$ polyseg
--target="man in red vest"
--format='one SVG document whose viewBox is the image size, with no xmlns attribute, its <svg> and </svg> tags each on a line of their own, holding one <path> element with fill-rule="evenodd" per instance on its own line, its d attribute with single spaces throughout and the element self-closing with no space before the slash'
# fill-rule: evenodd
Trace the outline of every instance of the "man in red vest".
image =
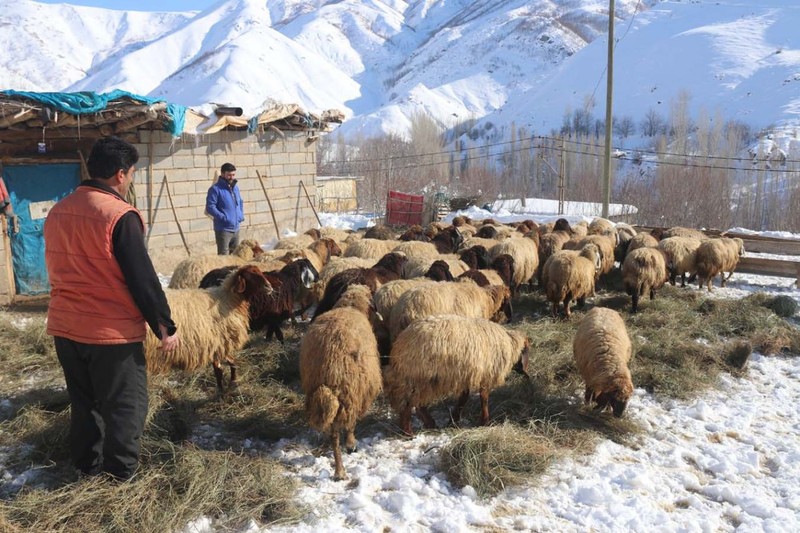
<svg viewBox="0 0 800 533">
<path fill-rule="evenodd" d="M 144 222 L 139 212 L 124 200 L 133 180 L 138 153 L 133 145 L 115 136 L 97 140 L 86 163 L 90 177 L 51 209 L 44 224 L 45 256 L 51 287 L 51 298 L 48 311 L 47 333 L 54 336 L 55 348 L 64 373 L 71 404 L 70 444 L 72 460 L 82 474 L 90 476 L 104 472 L 119 480 L 129 479 L 138 467 L 141 437 L 148 408 L 147 379 L 143 345 L 147 326 L 162 340 L 161 349 L 168 352 L 177 349 L 179 341 L 166 297 L 146 249 L 144 238 Z"/>
</svg>

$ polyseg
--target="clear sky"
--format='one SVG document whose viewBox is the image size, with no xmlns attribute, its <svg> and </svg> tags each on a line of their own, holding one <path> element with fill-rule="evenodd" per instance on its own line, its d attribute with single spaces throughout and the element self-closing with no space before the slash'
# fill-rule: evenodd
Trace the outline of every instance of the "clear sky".
<svg viewBox="0 0 800 533">
<path fill-rule="evenodd" d="M 62 3 L 67 4 L 84 6 L 99 7 L 118 10 L 137 11 L 170 11 L 174 12 L 195 11 L 200 11 L 219 1 L 220 0 L 35 0 L 39 2 L 50 4 L 58 4 Z"/>
</svg>

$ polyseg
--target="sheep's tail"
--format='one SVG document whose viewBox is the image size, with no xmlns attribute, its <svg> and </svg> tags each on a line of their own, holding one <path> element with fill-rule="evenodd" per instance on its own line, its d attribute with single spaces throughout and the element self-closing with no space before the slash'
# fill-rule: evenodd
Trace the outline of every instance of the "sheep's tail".
<svg viewBox="0 0 800 533">
<path fill-rule="evenodd" d="M 327 433 L 330 429 L 338 413 L 340 406 L 339 401 L 333 390 L 323 384 L 306 397 L 306 409 L 309 425 L 320 432 Z"/>
</svg>

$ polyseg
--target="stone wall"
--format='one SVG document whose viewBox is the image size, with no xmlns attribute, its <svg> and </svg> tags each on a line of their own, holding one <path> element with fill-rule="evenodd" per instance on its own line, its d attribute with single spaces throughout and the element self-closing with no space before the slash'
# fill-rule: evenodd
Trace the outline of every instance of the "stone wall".
<svg viewBox="0 0 800 533">
<path fill-rule="evenodd" d="M 271 201 L 280 232 L 288 230 L 299 233 L 318 225 L 310 204 L 300 183 L 304 184 L 312 203 L 316 194 L 316 143 L 308 140 L 304 132 L 272 131 L 249 135 L 244 131 L 226 131 L 200 136 L 187 135 L 173 139 L 167 132 L 139 130 L 137 147 L 140 155 L 134 182 L 136 205 L 148 224 L 147 240 L 149 252 L 158 271 L 168 275 L 177 263 L 188 256 L 179 228 L 192 255 L 216 253 L 212 219 L 204 214 L 206 193 L 218 175 L 220 166 L 228 161 L 237 167 L 236 177 L 244 200 L 245 220 L 240 231 L 240 238 L 251 238 L 267 244 L 278 237 L 256 170 L 260 173 Z M 0 237 L 0 306 L 10 302 L 8 261 L 5 241 Z M 172 204 L 163 183 L 166 175 L 172 199 Z"/>
</svg>

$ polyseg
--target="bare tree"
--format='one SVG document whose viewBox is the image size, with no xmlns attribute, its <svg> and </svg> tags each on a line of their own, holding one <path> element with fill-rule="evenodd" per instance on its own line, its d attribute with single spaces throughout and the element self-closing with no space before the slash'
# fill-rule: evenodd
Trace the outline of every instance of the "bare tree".
<svg viewBox="0 0 800 533">
<path fill-rule="evenodd" d="M 660 134 L 665 133 L 666 127 L 666 121 L 656 110 L 651 108 L 647 112 L 644 119 L 640 122 L 640 128 L 643 135 L 647 137 L 655 137 Z"/>
<path fill-rule="evenodd" d="M 614 134 L 624 140 L 636 133 L 636 128 L 634 120 L 631 116 L 626 115 L 617 119 L 616 117 L 613 122 L 613 128 Z"/>
</svg>

